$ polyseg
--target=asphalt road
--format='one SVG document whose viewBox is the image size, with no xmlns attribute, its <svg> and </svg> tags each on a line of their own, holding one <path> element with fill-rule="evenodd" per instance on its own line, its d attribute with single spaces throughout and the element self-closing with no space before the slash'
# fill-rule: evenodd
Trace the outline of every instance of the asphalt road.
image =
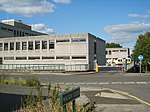
<svg viewBox="0 0 150 112">
<path fill-rule="evenodd" d="M 88 74 L 88 72 L 86 76 L 86 72 L 84 75 L 77 74 L 76 75 L 60 74 L 58 76 L 56 72 L 54 75 L 52 73 L 48 74 L 44 74 L 40 73 L 42 74 L 34 75 L 34 76 L 38 77 L 41 82 L 44 83 L 56 83 L 63 84 L 78 85 L 81 87 L 88 87 L 103 88 L 107 88 L 120 90 L 126 92 L 139 98 L 149 103 L 150 103 L 150 75 L 143 75 L 141 76 L 137 74 L 126 74 L 122 75 L 119 73 L 98 73 Z M 28 73 L 22 74 L 18 73 L 17 75 L 15 72 L 15 76 L 13 73 L 12 75 L 13 77 L 20 78 L 26 78 L 31 76 L 31 73 L 29 76 Z"/>
<path fill-rule="evenodd" d="M 137 74 L 128 74 L 122 75 L 119 73 L 96 73 L 90 74 L 86 73 L 81 75 L 80 74 L 72 75 L 64 74 L 60 74 L 54 73 L 56 74 L 48 73 L 44 74 L 40 73 L 42 74 L 35 75 L 42 83 L 43 84 L 53 83 L 66 84 L 74 86 L 79 86 L 82 88 L 94 88 L 98 89 L 103 88 L 108 88 L 123 91 L 135 96 L 150 104 L 150 75 L 143 75 L 141 76 Z M 21 78 L 25 79 L 34 75 L 27 73 L 11 73 L 11 77 L 20 78 Z M 0 96 L 2 96 L 4 95 L 9 97 L 9 94 L 0 94 Z M 0 88 L 2 91 L 1 85 Z M 6 90 L 4 91 L 8 91 L 10 90 Z M 3 89 L 5 88 L 4 86 Z M 27 90 L 22 90 L 25 91 Z M 21 97 L 23 96 L 18 96 Z M 10 93 L 9 91 L 8 93 Z M 19 95 L 21 95 L 20 93 Z M 11 101 L 13 101 L 12 99 Z"/>
</svg>

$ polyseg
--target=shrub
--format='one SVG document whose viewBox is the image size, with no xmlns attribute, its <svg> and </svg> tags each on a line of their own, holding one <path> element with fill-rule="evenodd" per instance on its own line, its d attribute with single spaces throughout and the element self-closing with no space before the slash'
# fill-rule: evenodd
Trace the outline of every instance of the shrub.
<svg viewBox="0 0 150 112">
<path fill-rule="evenodd" d="M 31 77 L 27 79 L 26 78 L 26 82 L 27 86 L 36 86 L 40 85 L 40 81 L 35 77 L 31 76 L 33 77 Z"/>
</svg>

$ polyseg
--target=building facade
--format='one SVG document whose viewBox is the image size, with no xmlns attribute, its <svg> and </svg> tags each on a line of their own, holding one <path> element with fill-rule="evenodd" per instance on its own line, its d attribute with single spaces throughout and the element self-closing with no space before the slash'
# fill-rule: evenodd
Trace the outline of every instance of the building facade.
<svg viewBox="0 0 150 112">
<path fill-rule="evenodd" d="M 15 37 L 30 36 L 45 35 L 46 35 L 46 34 L 34 31 L 30 28 L 32 27 L 28 25 L 21 22 L 21 20 L 17 21 L 16 21 L 13 19 L 9 20 L 3 20 L 0 24 L 0 38 L 9 37 Z"/>
<path fill-rule="evenodd" d="M 0 64 L 63 64 L 67 66 L 68 65 L 77 65 L 81 64 L 86 66 L 85 70 L 94 70 L 95 65 L 95 61 L 97 61 L 98 65 L 105 65 L 106 61 L 105 56 L 105 41 L 89 33 L 84 33 L 82 34 L 74 34 L 54 35 L 33 36 L 17 37 L 11 37 L 0 38 Z M 69 69 L 73 69 L 71 68 L 66 68 Z"/>
<path fill-rule="evenodd" d="M 106 58 L 107 62 L 111 64 L 112 62 L 113 64 L 113 62 L 117 64 L 117 62 L 116 62 L 118 59 L 119 58 L 125 59 L 130 57 L 130 49 L 128 48 L 106 48 Z"/>
</svg>

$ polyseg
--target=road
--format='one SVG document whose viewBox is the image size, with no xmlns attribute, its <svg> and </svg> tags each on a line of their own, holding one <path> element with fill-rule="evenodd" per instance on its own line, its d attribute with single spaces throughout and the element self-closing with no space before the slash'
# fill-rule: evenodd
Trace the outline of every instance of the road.
<svg viewBox="0 0 150 112">
<path fill-rule="evenodd" d="M 143 75 L 141 76 L 137 74 L 126 74 L 122 75 L 119 73 L 99 73 L 87 74 L 86 76 L 86 72 L 84 75 L 77 74 L 79 75 L 64 75 L 66 74 L 60 75 L 54 75 L 51 73 L 42 75 L 44 74 L 33 75 L 37 77 L 38 77 L 43 84 L 47 83 L 55 83 L 72 85 L 76 85 L 81 87 L 85 87 L 102 88 L 108 88 L 122 91 L 127 92 L 130 94 L 135 96 L 149 103 L 150 103 L 150 75 Z M 18 74 L 16 75 L 11 75 L 17 78 L 26 78 L 32 76 L 27 74 L 23 75 Z"/>
</svg>

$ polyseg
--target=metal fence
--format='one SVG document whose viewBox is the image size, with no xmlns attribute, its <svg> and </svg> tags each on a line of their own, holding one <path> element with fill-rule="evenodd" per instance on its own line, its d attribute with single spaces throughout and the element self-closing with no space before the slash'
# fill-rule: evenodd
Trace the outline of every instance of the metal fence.
<svg viewBox="0 0 150 112">
<path fill-rule="evenodd" d="M 12 70 L 10 69 L 17 70 L 44 70 L 59 71 L 87 71 L 88 69 L 88 64 L 80 64 L 72 65 L 58 64 L 1 64 L 0 67 L 1 70 L 5 70 L 3 69 L 8 70 L 6 69 Z"/>
</svg>

